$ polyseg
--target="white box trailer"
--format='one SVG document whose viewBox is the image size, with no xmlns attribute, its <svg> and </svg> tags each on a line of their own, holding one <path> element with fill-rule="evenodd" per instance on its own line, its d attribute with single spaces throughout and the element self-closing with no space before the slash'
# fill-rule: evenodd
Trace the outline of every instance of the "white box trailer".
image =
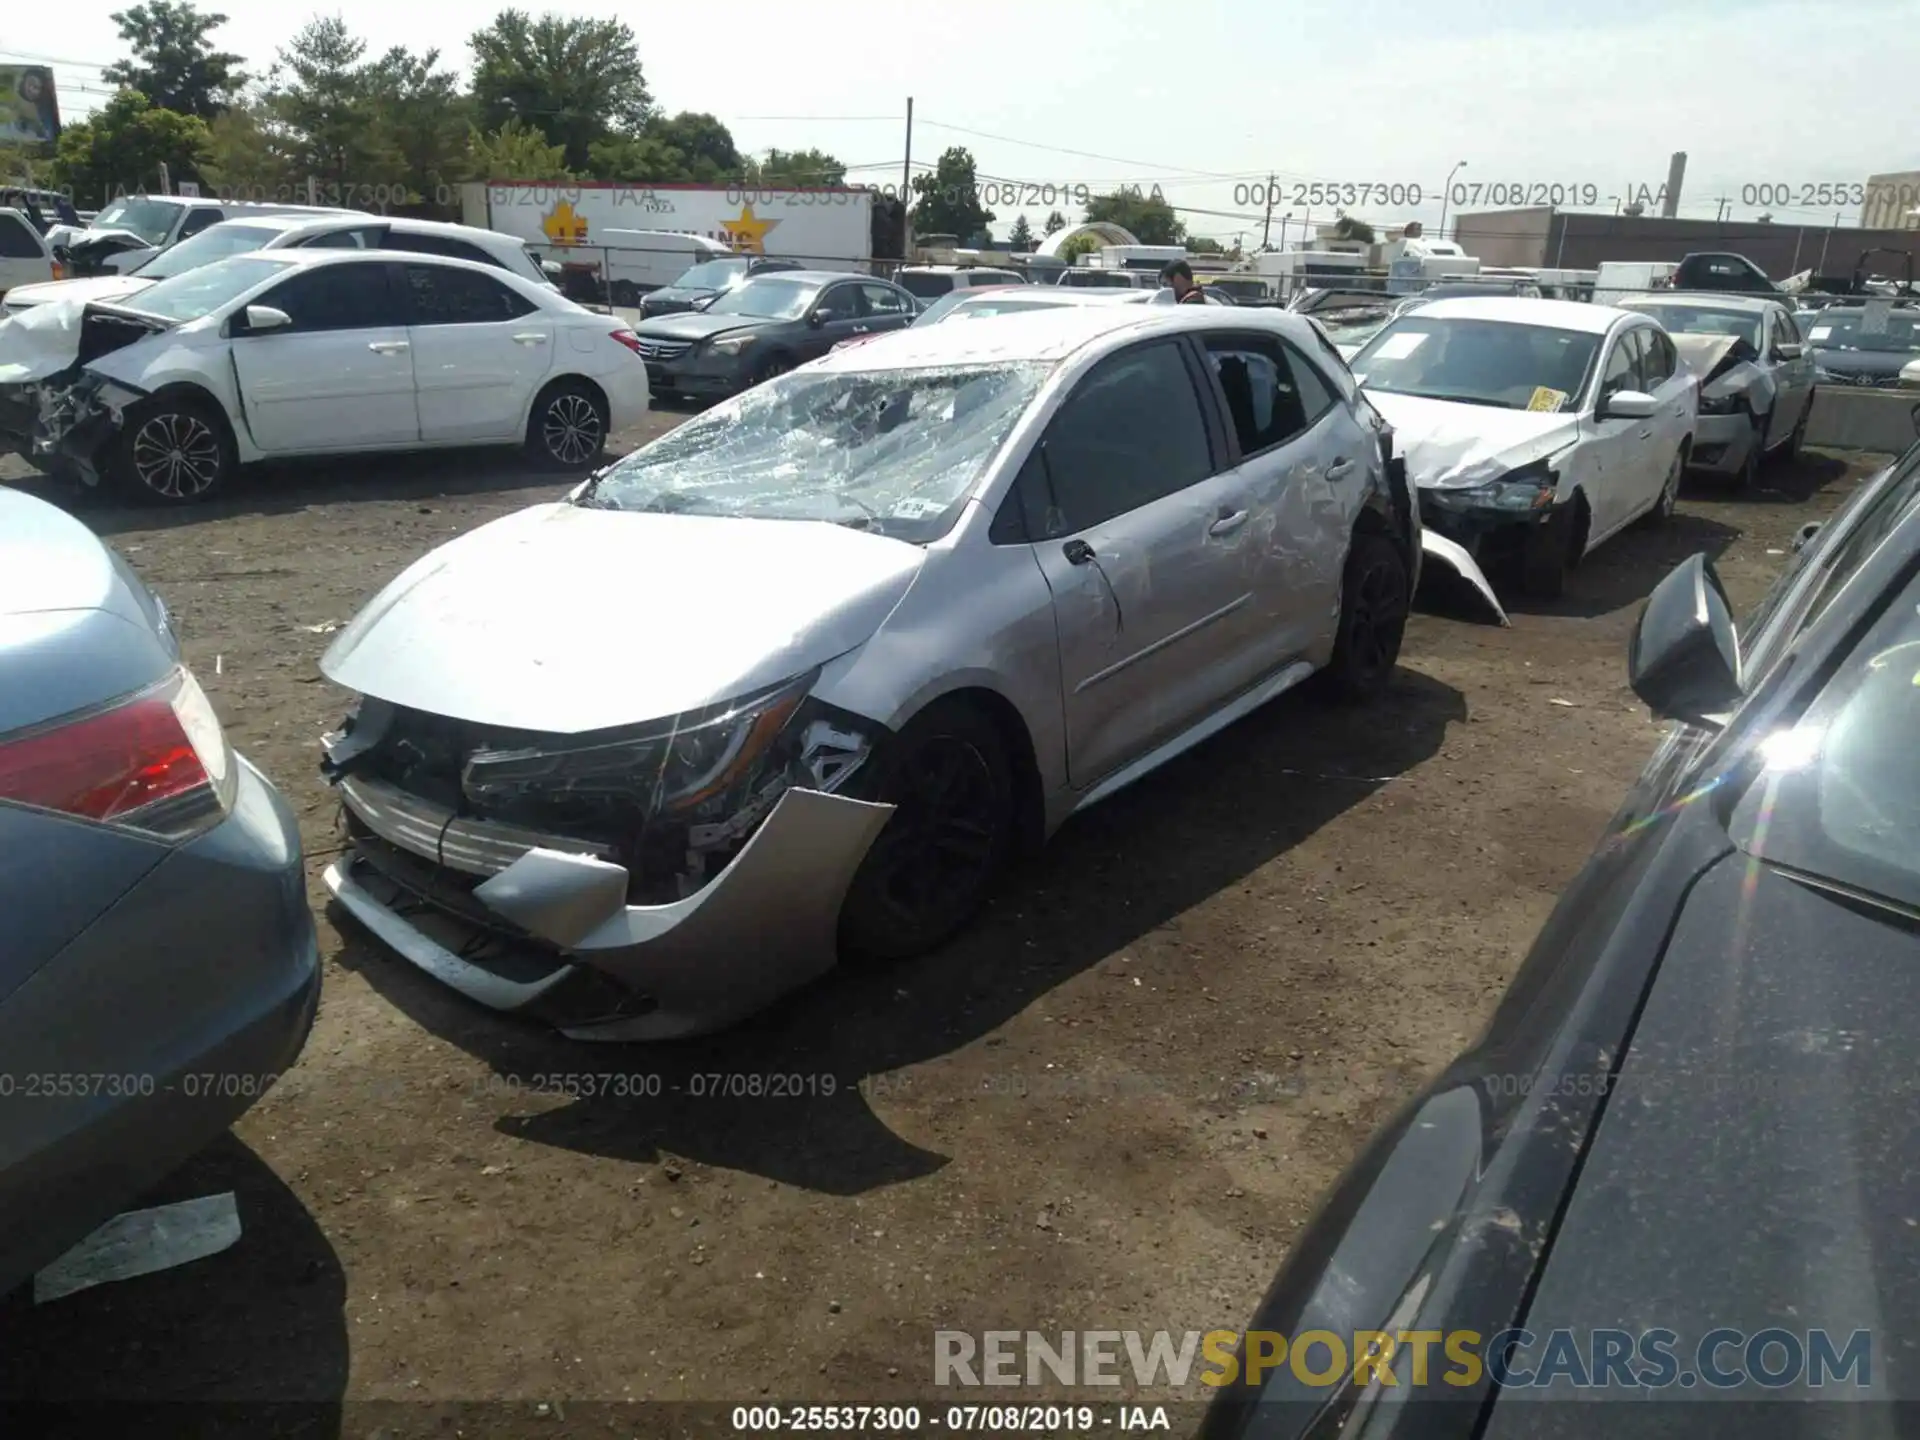
<svg viewBox="0 0 1920 1440">
<path fill-rule="evenodd" d="M 849 188 L 787 189 L 752 186 L 646 185 L 588 182 L 489 181 L 461 186 L 464 222 L 517 236 L 574 272 L 585 270 L 604 279 L 608 252 L 622 233 L 663 232 L 712 240 L 736 253 L 795 259 L 809 268 L 865 271 L 871 252 L 872 192 Z M 670 285 L 678 272 L 647 284 Z"/>
<path fill-rule="evenodd" d="M 1602 262 L 1596 270 L 1591 299 L 1594 303 L 1606 305 L 1630 295 L 1666 288 L 1678 268 L 1678 262 Z"/>
</svg>

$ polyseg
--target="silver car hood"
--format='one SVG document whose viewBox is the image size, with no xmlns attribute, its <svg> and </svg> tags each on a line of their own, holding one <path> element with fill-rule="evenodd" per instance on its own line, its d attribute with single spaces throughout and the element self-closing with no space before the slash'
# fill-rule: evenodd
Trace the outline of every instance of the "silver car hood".
<svg viewBox="0 0 1920 1440">
<path fill-rule="evenodd" d="M 1579 438 L 1579 415 L 1572 413 L 1513 410 L 1367 390 L 1365 396 L 1394 429 L 1397 448 L 1405 457 L 1409 475 L 1418 487 L 1445 489 L 1468 488 L 1489 482 L 1512 470 L 1565 449 Z"/>
<path fill-rule="evenodd" d="M 6 295 L 8 304 L 22 309 L 58 301 L 108 302 L 124 298 L 151 286 L 155 281 L 137 276 L 117 274 L 39 283 L 13 287 Z"/>
<path fill-rule="evenodd" d="M 483 724 L 569 735 L 673 716 L 778 683 L 855 648 L 873 633 L 905 593 L 925 558 L 921 547 L 823 522 L 738 519 L 587 509 L 562 503 L 538 506 L 494 521 L 427 554 L 387 586 L 343 630 L 321 660 L 322 673 L 344 687 L 414 709 Z"/>
</svg>

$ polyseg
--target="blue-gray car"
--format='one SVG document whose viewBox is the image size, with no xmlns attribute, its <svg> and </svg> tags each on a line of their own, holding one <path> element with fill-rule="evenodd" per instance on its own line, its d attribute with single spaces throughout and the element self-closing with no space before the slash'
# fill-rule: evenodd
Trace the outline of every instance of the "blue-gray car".
<svg viewBox="0 0 1920 1440">
<path fill-rule="evenodd" d="M 67 513 L 19 491 L 0 486 L 0 976 L 0 1294 L 26 1280 L 221 1134 L 297 1059 L 312 1024 L 319 993 L 318 955 L 295 819 L 275 788 L 233 748 L 181 652 L 166 608 L 119 557 Z"/>
</svg>

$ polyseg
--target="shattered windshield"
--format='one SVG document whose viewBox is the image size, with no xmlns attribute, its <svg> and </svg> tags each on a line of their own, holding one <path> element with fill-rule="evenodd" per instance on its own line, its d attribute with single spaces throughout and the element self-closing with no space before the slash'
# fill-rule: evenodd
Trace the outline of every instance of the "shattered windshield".
<svg viewBox="0 0 1920 1440">
<path fill-rule="evenodd" d="M 1808 342 L 1817 348 L 1869 352 L 1920 353 L 1920 310 L 1892 309 L 1880 314 L 1864 307 L 1855 309 L 1828 308 L 1813 319 L 1807 332 Z"/>
<path fill-rule="evenodd" d="M 673 283 L 674 288 L 723 290 L 746 272 L 748 261 L 721 259 L 696 264 L 680 275 Z"/>
<path fill-rule="evenodd" d="M 1023 362 L 856 372 L 798 372 L 765 383 L 685 424 L 620 461 L 583 492 L 579 503 L 614 509 L 749 518 L 829 521 L 916 543 L 929 543 L 949 531 L 975 484 L 1051 371 L 1050 363 Z"/>
<path fill-rule="evenodd" d="M 151 280 L 168 279 L 217 260 L 258 250 L 281 231 L 272 228 L 240 225 L 217 225 L 162 252 L 132 272 L 140 278 Z"/>
<path fill-rule="evenodd" d="M 148 245 L 162 246 L 181 208 L 177 204 L 145 198 L 117 200 L 100 211 L 89 228 L 96 230 L 122 229 L 136 235 Z"/>
<path fill-rule="evenodd" d="M 204 317 L 287 268 L 286 263 L 249 254 L 209 263 L 151 286 L 120 303 L 129 308 L 161 318 L 183 323 Z"/>
<path fill-rule="evenodd" d="M 822 287 L 819 282 L 765 277 L 756 277 L 723 294 L 708 307 L 707 314 L 733 314 L 750 317 L 789 320 L 799 319 L 814 301 Z"/>
<path fill-rule="evenodd" d="M 1563 411 L 1582 393 L 1601 337 L 1594 333 L 1500 321 L 1438 317 L 1415 311 L 1386 325 L 1350 362 L 1353 372 L 1370 390 L 1518 410 Z"/>
<path fill-rule="evenodd" d="M 1665 303 L 1659 304 L 1635 304 L 1628 307 L 1654 318 L 1672 334 L 1731 336 L 1742 338 L 1757 355 L 1762 348 L 1762 320 L 1758 314 L 1730 309 Z"/>
</svg>

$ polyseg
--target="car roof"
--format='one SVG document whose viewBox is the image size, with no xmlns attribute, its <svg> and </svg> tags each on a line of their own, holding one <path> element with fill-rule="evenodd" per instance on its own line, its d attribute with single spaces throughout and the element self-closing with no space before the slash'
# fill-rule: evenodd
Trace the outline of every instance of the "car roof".
<svg viewBox="0 0 1920 1440">
<path fill-rule="evenodd" d="M 1617 308 L 1636 308 L 1651 304 L 1681 303 L 1698 308 L 1727 310 L 1759 315 L 1771 306 L 1785 305 L 1785 298 L 1778 299 L 1717 293 L 1712 291 L 1666 291 L 1644 293 L 1627 297 L 1617 303 Z"/>
<path fill-rule="evenodd" d="M 1629 313 L 1613 306 L 1598 305 L 1586 302 L 1511 296 L 1476 296 L 1437 299 L 1421 307 L 1416 313 L 1423 319 L 1452 318 L 1493 321 L 1605 334 L 1622 318 Z"/>
<path fill-rule="evenodd" d="M 818 283 L 842 280 L 855 280 L 874 281 L 877 277 L 854 272 L 834 270 L 790 269 L 775 272 L 766 278 L 776 278 L 784 283 L 797 280 Z M 763 277 L 750 276 L 746 283 L 750 284 Z M 714 258 L 725 259 L 730 257 L 721 256 Z"/>
<path fill-rule="evenodd" d="M 284 234 L 311 232 L 322 233 L 333 229 L 363 225 L 370 220 L 405 233 L 447 236 L 453 238 L 481 237 L 486 240 L 525 244 L 504 233 L 458 223 L 401 217 L 388 217 L 348 211 L 306 212 L 235 216 L 207 229 L 214 230 L 235 226 L 244 226 L 275 231 Z"/>
<path fill-rule="evenodd" d="M 1057 362 L 1105 336 L 1124 333 L 1131 338 L 1220 327 L 1223 307 L 1068 305 L 1034 308 L 1030 313 L 1005 315 L 972 324 L 913 327 L 888 334 L 883 344 L 862 345 L 831 353 L 812 367 L 843 371 L 921 368 L 1000 362 Z M 1238 310 L 1230 323 L 1236 328 L 1269 328 L 1302 344 L 1318 344 L 1303 319 L 1276 311 Z"/>
<path fill-rule="evenodd" d="M 526 287 L 529 292 L 541 289 L 527 277 L 491 264 L 449 256 L 420 252 L 373 249 L 303 248 L 284 248 L 254 251 L 228 257 L 211 263 L 222 264 L 237 260 L 263 261 L 288 268 L 307 267 L 372 260 L 413 265 L 422 264 L 462 268 Z M 123 302 L 136 307 L 138 291 Z"/>
</svg>

